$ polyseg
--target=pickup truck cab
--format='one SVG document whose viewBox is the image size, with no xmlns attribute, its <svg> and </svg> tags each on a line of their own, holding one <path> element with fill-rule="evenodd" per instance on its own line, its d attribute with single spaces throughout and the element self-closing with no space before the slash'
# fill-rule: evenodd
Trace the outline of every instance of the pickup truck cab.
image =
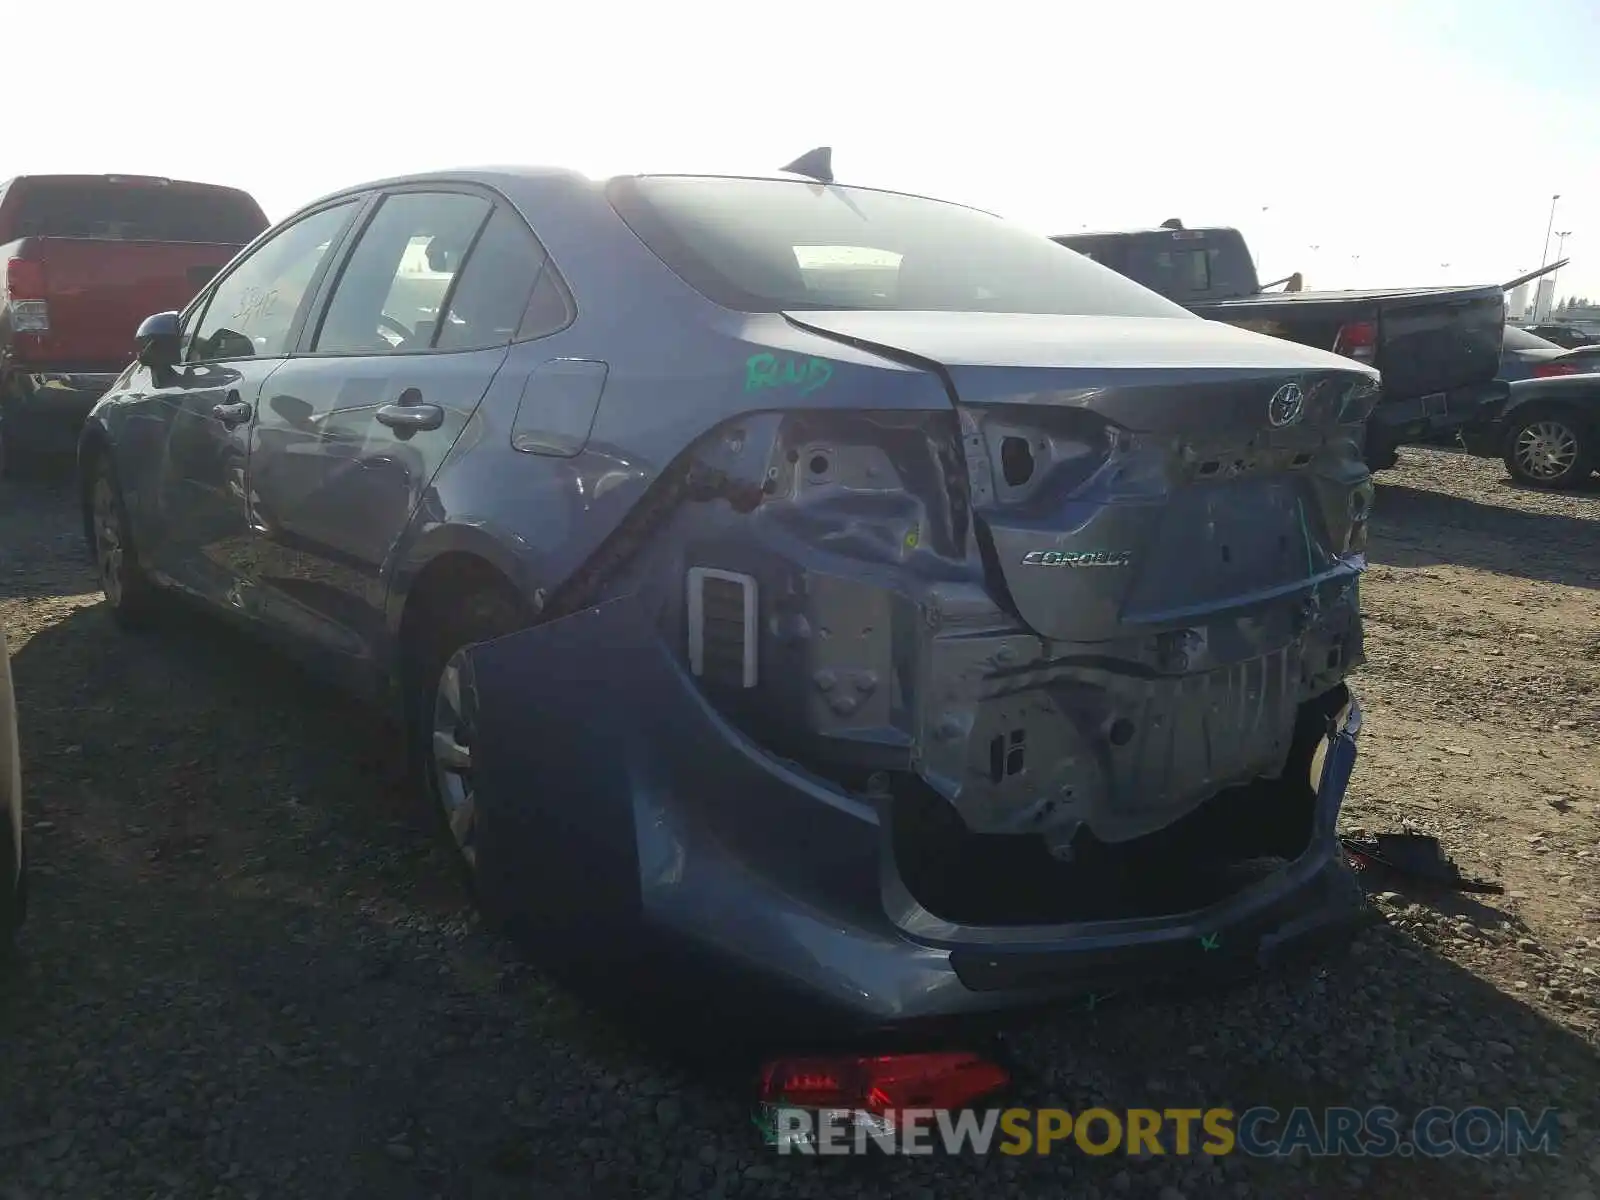
<svg viewBox="0 0 1600 1200">
<path fill-rule="evenodd" d="M 1159 228 L 1056 236 L 1052 240 L 1087 256 L 1205 317 L 1337 353 L 1376 368 L 1382 373 L 1382 394 L 1367 423 L 1366 461 L 1373 470 L 1393 466 L 1398 445 L 1442 441 L 1504 400 L 1508 385 L 1498 380 L 1505 318 L 1502 286 L 1314 292 L 1263 292 L 1247 244 L 1237 229 L 1218 227 L 1188 229 L 1171 220 Z"/>
<path fill-rule="evenodd" d="M 232 187 L 121 174 L 17 176 L 0 184 L 0 416 L 0 472 L 10 475 L 29 472 L 47 457 L 73 454 L 84 417 L 134 356 L 134 332 L 151 311 L 181 308 L 235 253 L 269 225 L 264 213 L 252 196 Z"/>
</svg>

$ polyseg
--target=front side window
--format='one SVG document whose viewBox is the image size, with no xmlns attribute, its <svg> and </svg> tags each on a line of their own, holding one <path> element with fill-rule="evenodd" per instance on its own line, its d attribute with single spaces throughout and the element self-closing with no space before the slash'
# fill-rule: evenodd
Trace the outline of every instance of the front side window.
<svg viewBox="0 0 1600 1200">
<path fill-rule="evenodd" d="M 314 352 L 370 355 L 430 348 L 454 282 L 490 211 L 490 202 L 478 196 L 445 192 L 404 192 L 387 196 L 362 233 L 341 274 L 312 348 Z"/>
<path fill-rule="evenodd" d="M 680 277 L 718 305 L 746 312 L 831 309 L 879 309 L 1197 318 L 1179 306 L 1035 232 L 974 209 L 935 200 L 880 191 L 783 180 L 650 176 L 615 178 L 607 187 L 612 205 L 637 236 Z"/>
<path fill-rule="evenodd" d="M 288 354 L 290 337 L 298 313 L 325 258 L 346 227 L 358 204 L 354 199 L 316 212 L 277 232 L 259 246 L 216 286 L 196 326 L 185 357 L 189 361 L 275 357 Z"/>
</svg>

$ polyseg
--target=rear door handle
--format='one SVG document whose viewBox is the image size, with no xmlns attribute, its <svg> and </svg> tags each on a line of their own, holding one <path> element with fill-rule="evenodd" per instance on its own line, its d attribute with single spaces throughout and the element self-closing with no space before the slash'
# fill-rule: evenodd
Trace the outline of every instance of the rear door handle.
<svg viewBox="0 0 1600 1200">
<path fill-rule="evenodd" d="M 210 411 L 212 416 L 226 426 L 230 428 L 247 421 L 251 418 L 253 410 L 250 404 L 236 400 L 217 405 Z"/>
<path fill-rule="evenodd" d="M 433 404 L 392 404 L 378 408 L 375 415 L 379 422 L 395 430 L 409 433 L 418 431 L 437 430 L 443 423 L 444 411 L 441 406 Z"/>
</svg>

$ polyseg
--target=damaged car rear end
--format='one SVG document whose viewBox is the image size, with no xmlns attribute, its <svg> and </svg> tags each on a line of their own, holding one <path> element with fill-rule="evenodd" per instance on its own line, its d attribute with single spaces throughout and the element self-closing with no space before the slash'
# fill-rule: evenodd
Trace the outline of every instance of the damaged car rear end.
<svg viewBox="0 0 1600 1200">
<path fill-rule="evenodd" d="M 609 362 L 577 442 L 528 432 L 520 449 L 560 468 L 560 520 L 598 528 L 593 547 L 539 587 L 533 626 L 472 648 L 465 664 L 475 707 L 476 878 L 486 908 L 536 935 L 724 970 L 862 1025 L 881 1026 L 1086 994 L 1209 970 L 1242 971 L 1348 927 L 1361 905 L 1334 836 L 1361 720 L 1345 675 L 1363 660 L 1358 588 L 1373 488 L 1360 451 L 1378 376 L 1346 358 L 1206 321 L 1071 252 L 986 214 L 922 198 L 794 180 L 639 177 L 611 181 L 605 201 L 642 249 L 630 320 L 655 322 L 634 340 L 575 342 L 573 356 Z"/>
</svg>

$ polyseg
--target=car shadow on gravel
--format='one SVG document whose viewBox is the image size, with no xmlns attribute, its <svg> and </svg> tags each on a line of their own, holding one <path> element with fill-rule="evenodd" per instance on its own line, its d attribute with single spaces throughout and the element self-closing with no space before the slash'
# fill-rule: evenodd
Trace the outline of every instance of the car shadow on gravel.
<svg viewBox="0 0 1600 1200">
<path fill-rule="evenodd" d="M 1190 1196 L 1225 1194 L 1239 1181 L 1268 1196 L 1561 1195 L 1546 1176 L 1465 1177 L 1453 1165 L 1400 1159 L 1294 1167 L 1199 1157 L 1182 1165 L 1080 1155 L 949 1163 L 784 1159 L 763 1148 L 751 1123 L 752 1092 L 709 1056 L 686 1060 L 593 1013 L 470 917 L 440 846 L 407 794 L 392 730 L 222 624 L 183 615 L 144 637 L 120 634 L 96 605 L 35 633 L 14 655 L 37 881 L 19 973 L 0 984 L 0 1175 L 42 1195 L 259 1195 L 340 1198 L 698 1195 L 1081 1195 L 1089 1188 L 1154 1195 L 1165 1183 Z M 1178 997 L 1129 997 L 1019 1018 L 1006 1038 L 1021 1103 L 1071 1108 L 1331 1104 L 1580 1106 L 1580 1129 L 1595 1128 L 1600 1062 L 1592 1045 L 1420 945 L 1398 906 L 1348 953 L 1218 991 Z M 1529 996 L 1544 988 L 1530 957 Z"/>
<path fill-rule="evenodd" d="M 1600 589 L 1600 509 L 1591 520 L 1553 512 L 1531 512 L 1399 484 L 1378 483 L 1369 556 L 1374 562 L 1403 568 L 1448 564 L 1468 566 L 1536 581 Z"/>
</svg>

